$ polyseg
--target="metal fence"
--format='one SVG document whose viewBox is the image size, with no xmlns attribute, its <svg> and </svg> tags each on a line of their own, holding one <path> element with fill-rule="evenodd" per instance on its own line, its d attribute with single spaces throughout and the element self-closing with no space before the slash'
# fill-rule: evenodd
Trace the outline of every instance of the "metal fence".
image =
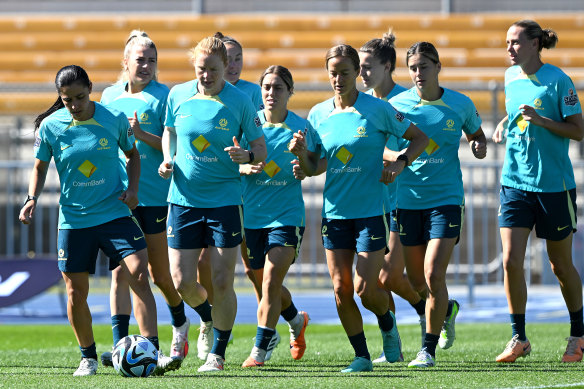
<svg viewBox="0 0 584 389">
<path fill-rule="evenodd" d="M 503 275 L 500 241 L 497 220 L 499 181 L 501 162 L 496 160 L 472 161 L 463 159 L 462 166 L 466 197 L 466 214 L 460 242 L 456 247 L 447 274 L 449 284 L 468 285 L 469 296 L 472 301 L 474 285 L 501 284 Z M 21 225 L 17 219 L 27 188 L 28 178 L 33 162 L 13 161 L 0 162 L 0 176 L 5 184 L 0 193 L 1 202 L 0 211 L 4 222 L 0 227 L 0 236 L 7 237 L 0 242 L 0 257 L 13 258 L 56 257 L 57 228 L 59 187 L 56 171 L 53 166 L 49 171 L 44 191 L 39 200 L 33 223 L 29 226 Z M 290 286 L 305 288 L 329 287 L 330 283 L 320 235 L 323 177 L 306 178 L 303 189 L 307 212 L 307 225 L 300 256 L 290 270 L 287 282 Z M 544 241 L 530 238 L 525 263 L 525 273 L 528 284 L 554 283 L 555 279 L 550 273 Z M 584 227 L 582 223 L 574 238 L 574 261 L 580 274 L 584 269 Z M 578 216 L 582 221 L 584 170 L 584 161 L 574 161 L 574 170 L 579 184 L 578 201 Z M 97 277 L 107 275 L 107 258 L 100 258 Z M 237 265 L 237 285 L 247 285 L 242 265 Z M 467 151 L 464 141 L 461 145 L 461 154 Z"/>
</svg>

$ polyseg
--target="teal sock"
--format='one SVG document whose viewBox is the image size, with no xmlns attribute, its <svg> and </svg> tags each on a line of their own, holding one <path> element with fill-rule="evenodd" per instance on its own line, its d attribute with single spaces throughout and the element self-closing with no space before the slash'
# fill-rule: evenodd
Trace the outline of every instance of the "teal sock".
<svg viewBox="0 0 584 389">
<path fill-rule="evenodd" d="M 159 349 L 159 340 L 158 336 L 152 336 L 150 337 L 146 337 L 155 347 L 158 351 Z"/>
<path fill-rule="evenodd" d="M 259 327 L 258 325 L 256 333 L 255 346 L 259 348 L 259 349 L 266 350 L 267 352 L 268 346 L 272 338 L 275 333 L 275 329 L 271 329 L 266 327 Z"/>
<path fill-rule="evenodd" d="M 192 308 L 198 313 L 200 317 L 203 322 L 208 322 L 212 321 L 211 310 L 212 308 L 207 299 L 205 302 L 196 307 Z"/>
<path fill-rule="evenodd" d="M 85 348 L 80 346 L 79 347 L 81 351 L 82 358 L 92 358 L 97 360 L 96 343 L 95 345 L 95 341 L 93 344 Z"/>
<path fill-rule="evenodd" d="M 225 359 L 225 351 L 227 347 L 231 331 L 232 330 L 223 331 L 213 327 L 214 339 L 213 346 L 210 353 L 218 355 Z"/>
<path fill-rule="evenodd" d="M 184 303 L 181 299 L 181 301 L 177 306 L 173 307 L 172 308 L 169 304 L 168 306 L 171 316 L 171 325 L 175 327 L 179 327 L 183 325 L 186 321 L 186 319 L 184 307 Z"/>
<path fill-rule="evenodd" d="M 130 315 L 122 315 L 118 314 L 111 317 L 112 330 L 113 336 L 113 341 L 114 347 L 119 341 L 119 340 L 129 335 L 129 327 Z"/>
</svg>

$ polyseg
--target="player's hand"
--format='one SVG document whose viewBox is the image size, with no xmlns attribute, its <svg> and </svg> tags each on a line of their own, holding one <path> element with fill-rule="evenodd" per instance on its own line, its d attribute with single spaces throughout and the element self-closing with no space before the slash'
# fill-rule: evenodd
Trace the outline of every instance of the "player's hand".
<svg viewBox="0 0 584 389">
<path fill-rule="evenodd" d="M 478 159 L 482 159 L 486 157 L 487 151 L 487 146 L 486 142 L 481 142 L 478 140 L 472 140 L 470 143 L 470 147 L 472 151 L 474 156 Z"/>
<path fill-rule="evenodd" d="M 298 132 L 293 134 L 293 138 L 290 142 L 288 148 L 293 154 L 299 157 L 305 157 L 307 149 L 306 142 L 306 138 L 303 132 L 299 130 Z"/>
<path fill-rule="evenodd" d="M 526 121 L 535 125 L 541 126 L 543 123 L 542 117 L 540 116 L 534 108 L 528 105 L 524 104 L 523 104 L 519 106 L 519 110 L 520 110 L 523 117 Z"/>
<path fill-rule="evenodd" d="M 163 161 L 159 167 L 158 172 L 161 177 L 165 179 L 166 179 L 170 178 L 173 172 L 173 162 L 171 161 Z"/>
<path fill-rule="evenodd" d="M 238 164 L 243 164 L 250 163 L 250 156 L 249 152 L 241 147 L 235 136 L 234 135 L 233 140 L 234 146 L 230 146 L 223 149 L 228 153 L 232 161 Z"/>
<path fill-rule="evenodd" d="M 33 214 L 36 208 L 36 201 L 32 200 L 26 202 L 22 208 L 19 214 L 19 221 L 26 225 L 30 224 L 32 220 Z"/>
<path fill-rule="evenodd" d="M 240 174 L 243 175 L 249 175 L 258 174 L 262 172 L 265 166 L 265 162 L 261 162 L 257 164 L 244 164 L 240 165 Z"/>
<path fill-rule="evenodd" d="M 128 208 L 132 210 L 136 208 L 137 207 L 139 202 L 138 201 L 137 193 L 129 189 L 127 189 L 120 195 L 118 199 L 125 203 L 128 207 Z"/>
<path fill-rule="evenodd" d="M 494 143 L 499 143 L 497 144 L 503 143 L 505 136 L 505 129 L 503 126 L 499 125 L 498 124 L 495 130 L 492 135 L 492 139 Z"/>
<path fill-rule="evenodd" d="M 140 126 L 140 124 L 139 120 L 137 116 L 137 111 L 134 111 L 134 116 L 128 119 L 131 128 L 134 134 L 135 138 L 141 140 L 143 132 Z"/>
<path fill-rule="evenodd" d="M 382 171 L 382 175 L 379 181 L 387 185 L 387 184 L 392 183 L 403 170 L 405 167 L 405 162 L 402 160 L 398 160 L 394 162 L 387 161 L 383 161 L 384 167 Z"/>
<path fill-rule="evenodd" d="M 296 180 L 304 180 L 307 176 L 303 169 L 300 167 L 298 159 L 294 159 L 289 163 L 293 164 L 293 174 Z"/>
</svg>

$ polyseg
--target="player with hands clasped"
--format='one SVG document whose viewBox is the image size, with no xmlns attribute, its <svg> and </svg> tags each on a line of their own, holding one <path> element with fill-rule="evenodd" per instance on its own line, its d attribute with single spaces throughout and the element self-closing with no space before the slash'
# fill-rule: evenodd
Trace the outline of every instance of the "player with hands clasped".
<svg viewBox="0 0 584 389">
<path fill-rule="evenodd" d="M 360 67 L 358 52 L 349 45 L 340 45 L 327 50 L 325 64 L 335 96 L 311 108 L 308 120 L 315 132 L 306 136 L 301 130 L 295 133 L 289 149 L 298 157 L 301 168 L 309 176 L 326 172 L 326 179 L 323 196 L 322 227 L 321 232 L 329 270 L 333 285 L 338 314 L 355 352 L 354 361 L 341 372 L 348 373 L 372 370 L 372 364 L 363 329 L 362 317 L 353 297 L 356 291 L 365 307 L 377 315 L 386 359 L 393 362 L 401 359 L 401 344 L 394 316 L 390 310 L 388 294 L 377 283 L 384 259 L 389 231 L 384 215 L 383 200 L 383 185 L 394 181 L 410 160 L 415 160 L 427 144 L 427 137 L 385 101 L 358 91 L 356 85 Z M 390 136 L 411 140 L 410 146 L 404 152 L 404 159 L 383 165 L 384 146 Z M 355 253 L 357 257 L 354 279 L 353 266 Z"/>
</svg>

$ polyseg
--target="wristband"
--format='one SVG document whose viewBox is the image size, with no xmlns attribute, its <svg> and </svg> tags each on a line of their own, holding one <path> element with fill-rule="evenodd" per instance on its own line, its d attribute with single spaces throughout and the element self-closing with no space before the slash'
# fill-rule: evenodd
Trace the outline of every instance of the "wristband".
<svg viewBox="0 0 584 389">
<path fill-rule="evenodd" d="M 405 166 L 406 168 L 409 164 L 409 160 L 408 156 L 404 154 L 400 154 L 397 158 L 397 160 L 402 160 L 405 162 Z"/>
<path fill-rule="evenodd" d="M 249 155 L 249 159 L 250 157 L 249 163 L 251 164 L 255 158 L 254 153 L 250 150 L 248 151 Z"/>
<path fill-rule="evenodd" d="M 31 195 L 27 195 L 27 197 L 23 205 L 26 205 L 30 200 L 31 202 L 31 200 L 36 202 L 38 198 L 38 196 Z"/>
</svg>

